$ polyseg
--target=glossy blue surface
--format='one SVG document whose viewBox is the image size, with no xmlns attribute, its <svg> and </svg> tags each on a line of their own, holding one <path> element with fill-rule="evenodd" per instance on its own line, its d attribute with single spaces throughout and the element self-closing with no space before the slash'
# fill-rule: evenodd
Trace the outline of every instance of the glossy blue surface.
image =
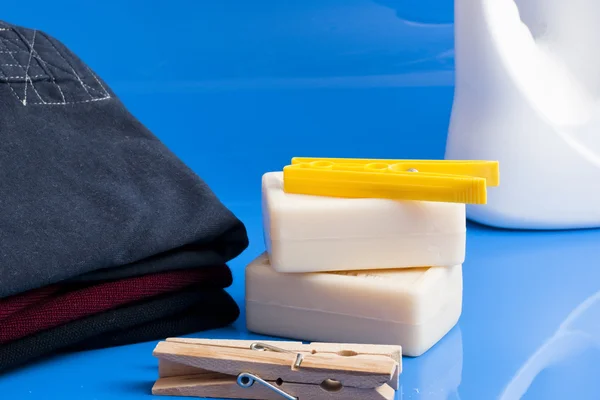
<svg viewBox="0 0 600 400">
<path fill-rule="evenodd" d="M 278 170 L 295 155 L 404 158 L 442 158 L 453 93 L 453 21 L 451 0 L 339 0 L 269 1 L 225 0 L 118 1 L 32 0 L 4 4 L 2 20 L 45 30 L 63 41 L 84 59 L 115 89 L 130 109 L 207 182 L 247 225 L 252 246 L 231 264 L 236 280 L 230 291 L 241 306 L 244 298 L 243 267 L 263 250 L 260 208 L 260 177 L 265 171 Z M 532 399 L 600 399 L 600 232 L 514 232 L 493 230 L 473 225 L 469 227 L 467 260 L 464 266 L 464 311 L 458 325 L 436 347 L 417 359 L 405 359 L 398 399 Z M 151 353 L 154 342 L 125 347 L 81 353 L 46 360 L 0 377 L 1 399 L 134 400 L 148 398 L 157 367 Z M 233 327 L 194 336 L 229 338 L 255 338 L 245 331 L 243 316 Z"/>
</svg>

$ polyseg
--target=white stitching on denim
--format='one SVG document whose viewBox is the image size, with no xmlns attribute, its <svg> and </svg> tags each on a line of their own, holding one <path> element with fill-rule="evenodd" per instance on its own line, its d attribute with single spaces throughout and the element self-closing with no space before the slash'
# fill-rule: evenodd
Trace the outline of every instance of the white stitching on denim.
<svg viewBox="0 0 600 400">
<path fill-rule="evenodd" d="M 41 101 L 45 103 L 45 102 L 35 87 L 33 80 L 29 76 L 29 71 L 31 66 L 32 56 L 33 55 L 37 30 L 34 30 L 33 33 L 32 41 L 33 42 L 29 43 L 30 47 L 29 57 L 27 65 L 25 69 L 25 82 L 24 99 L 23 103 L 27 106 L 27 95 L 28 81 L 30 82 L 33 89 Z"/>
<path fill-rule="evenodd" d="M 100 89 L 95 87 L 90 86 L 84 83 L 84 87 L 85 86 L 89 89 L 94 91 L 95 92 L 99 93 L 103 96 L 108 96 L 109 94 L 104 90 L 104 94 L 103 91 L 103 90 Z M 103 89 L 105 88 L 101 88 Z"/>
<path fill-rule="evenodd" d="M 7 82 L 7 85 L 13 94 L 22 105 L 22 101 L 13 87 L 10 82 Z M 14 77 L 7 77 L 1 69 L 0 70 L 0 74 L 1 72 L 5 79 L 14 79 Z M 12 56 L 12 52 L 9 51 L 0 51 L 0 53 L 4 53 L 8 54 L 14 58 L 14 56 Z M 4 42 L 0 41 L 1 44 L 8 50 L 8 48 Z"/>
<path fill-rule="evenodd" d="M 3 78 L 8 79 L 18 79 L 22 80 L 28 78 L 35 79 L 45 77 L 47 77 L 48 76 L 44 74 L 40 75 L 36 75 L 25 77 L 27 76 L 6 76 L 3 72 Z M 2 72 L 1 70 L 0 72 Z"/>
<path fill-rule="evenodd" d="M 0 37 L 0 41 L 1 39 L 4 43 L 7 50 L 12 50 L 5 45 L 8 44 L 15 46 L 18 48 L 13 52 L 28 53 L 28 51 L 23 50 L 21 46 L 15 41 L 11 41 L 11 38 L 5 37 Z"/>
<path fill-rule="evenodd" d="M 101 98 L 96 98 L 78 101 L 64 102 L 47 102 L 43 103 L 39 102 L 32 103 L 28 103 L 28 105 L 60 105 L 79 104 L 96 102 L 106 100 L 111 98 L 109 97 L 105 97 Z"/>
<path fill-rule="evenodd" d="M 12 92 L 22 105 L 62 105 L 87 103 L 105 100 L 112 98 L 110 94 L 99 79 L 87 65 L 83 64 L 89 72 L 91 76 L 85 79 L 92 78 L 98 83 L 99 87 L 93 87 L 85 83 L 73 66 L 46 35 L 41 36 L 48 41 L 58 56 L 65 62 L 65 66 L 56 66 L 45 61 L 35 48 L 36 40 L 36 34 L 39 32 L 34 29 L 31 43 L 26 39 L 20 37 L 14 38 L 0 37 L 0 41 L 4 49 L 0 50 L 0 54 L 7 54 L 18 64 L 0 64 L 0 66 L 15 67 L 20 67 L 24 72 L 26 76 L 8 76 L 0 69 L 1 77 L 6 80 L 15 79 L 25 79 L 25 83 L 24 96 L 22 100 L 13 87 L 14 82 L 6 82 Z M 51 74 L 43 74 L 29 75 L 29 71 L 33 67 L 31 63 L 34 58 L 48 68 L 52 67 L 60 70 L 76 78 L 91 99 L 72 101 L 66 101 L 65 95 L 60 85 Z M 36 82 L 32 80 L 43 77 L 49 78 L 59 91 L 63 101 L 61 102 L 51 102 L 44 100 L 36 88 Z M 27 90 L 30 83 L 40 101 L 33 102 L 27 98 Z M 29 56 L 27 66 L 23 66 L 13 54 L 26 54 Z M 21 49 L 24 41 L 29 47 L 28 51 Z M 9 31 L 13 32 L 14 28 L 1 28 L 0 32 L 5 31 Z M 8 44 L 19 47 L 17 49 L 8 48 Z M 95 94 L 90 93 L 91 89 Z M 96 97 L 99 95 L 103 97 Z"/>
<path fill-rule="evenodd" d="M 18 95 L 10 83 L 7 82 L 7 85 L 13 94 L 17 99 L 21 104 L 22 102 Z M 0 72 L 3 76 L 2 77 L 6 79 L 11 77 L 5 77 L 2 71 L 0 71 Z"/>
<path fill-rule="evenodd" d="M 110 98 L 111 97 L 109 93 L 101 82 L 91 69 L 86 64 L 85 67 L 100 86 L 104 92 L 104 96 L 108 98 Z M 83 84 L 86 86 L 88 85 Z"/>
<path fill-rule="evenodd" d="M 73 67 L 70 62 L 68 62 L 59 50 L 47 36 L 46 39 L 54 49 L 56 52 L 63 60 L 73 73 L 86 92 L 92 99 L 78 101 L 68 102 L 63 103 L 66 104 L 85 103 L 98 101 L 102 100 L 106 100 L 111 98 L 111 96 L 88 66 L 84 64 L 86 68 L 102 88 L 104 90 L 103 97 L 98 98 L 93 96 L 87 88 L 91 86 L 85 84 L 81 78 L 77 73 Z M 61 104 L 60 102 L 56 105 Z M 97 88 L 93 90 L 98 90 Z"/>
<path fill-rule="evenodd" d="M 31 50 L 29 54 L 30 54 L 29 63 L 26 69 L 11 52 L 9 55 L 13 59 L 25 73 L 25 78 L 24 76 L 25 81 L 24 96 L 21 101 L 25 107 L 27 104 L 27 97 L 28 81 L 31 82 L 32 88 L 40 100 L 44 103 L 44 101 L 40 94 L 35 87 L 32 80 L 28 75 L 28 72 L 31 60 Z M 33 37 L 33 45 L 28 43 L 31 47 L 32 50 L 35 43 L 35 38 L 37 31 L 34 30 Z M 2 38 L 4 41 L 5 48 L 6 46 L 6 38 Z M 9 42 L 9 43 L 17 45 L 15 43 Z"/>
<path fill-rule="evenodd" d="M 59 84 L 57 83 L 55 77 L 50 74 L 49 76 L 52 81 L 52 82 L 57 88 L 60 93 L 63 100 L 63 102 L 67 102 L 63 91 Z M 51 65 L 44 60 L 43 60 L 37 51 L 34 50 L 33 56 L 37 61 L 42 63 L 48 67 Z M 48 76 L 46 75 L 41 75 L 37 77 L 44 76 Z M 34 104 L 40 104 L 38 103 L 31 103 Z M 64 71 L 67 72 L 68 74 L 68 71 Z"/>
<path fill-rule="evenodd" d="M 69 66 L 74 75 L 80 83 L 84 89 L 92 99 L 94 98 L 85 86 L 81 78 L 76 72 L 74 68 L 71 65 L 59 51 L 53 43 L 49 40 L 48 41 L 55 50 L 56 52 L 61 58 L 65 63 L 68 67 Z"/>
</svg>

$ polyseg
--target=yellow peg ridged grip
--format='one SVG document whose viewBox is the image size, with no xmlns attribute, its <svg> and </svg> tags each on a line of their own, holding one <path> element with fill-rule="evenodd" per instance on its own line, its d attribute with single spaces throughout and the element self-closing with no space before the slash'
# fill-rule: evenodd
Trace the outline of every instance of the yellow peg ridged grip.
<svg viewBox="0 0 600 400">
<path fill-rule="evenodd" d="M 412 160 L 343 159 L 339 158 L 293 158 L 291 165 L 284 167 L 284 191 L 288 193 L 347 198 L 380 198 L 400 200 L 432 201 L 471 204 L 485 204 L 487 200 L 487 186 L 499 186 L 499 164 L 494 161 Z"/>
</svg>

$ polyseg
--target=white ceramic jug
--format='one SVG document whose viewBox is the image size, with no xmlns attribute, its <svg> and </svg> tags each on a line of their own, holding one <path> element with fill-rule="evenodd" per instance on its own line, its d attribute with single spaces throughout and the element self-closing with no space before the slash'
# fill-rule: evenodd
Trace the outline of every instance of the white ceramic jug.
<svg viewBox="0 0 600 400">
<path fill-rule="evenodd" d="M 487 159 L 500 161 L 500 187 L 488 189 L 488 205 L 468 207 L 468 218 L 495 227 L 531 229 L 560 229 L 600 227 L 600 0 L 455 0 L 455 44 L 456 78 L 455 95 L 446 151 L 446 159 Z"/>
</svg>

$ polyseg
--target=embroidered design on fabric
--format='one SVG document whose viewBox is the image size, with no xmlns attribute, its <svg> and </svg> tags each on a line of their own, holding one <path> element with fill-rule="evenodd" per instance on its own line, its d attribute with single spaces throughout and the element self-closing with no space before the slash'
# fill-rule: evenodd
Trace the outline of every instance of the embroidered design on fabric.
<svg viewBox="0 0 600 400">
<path fill-rule="evenodd" d="M 46 34 L 36 30 L 20 30 L 0 25 L 0 84 L 6 84 L 14 97 L 24 106 L 41 105 L 64 105 L 109 100 L 111 96 L 97 76 L 86 65 L 70 56 L 66 50 L 59 50 L 59 44 L 55 44 Z"/>
</svg>

